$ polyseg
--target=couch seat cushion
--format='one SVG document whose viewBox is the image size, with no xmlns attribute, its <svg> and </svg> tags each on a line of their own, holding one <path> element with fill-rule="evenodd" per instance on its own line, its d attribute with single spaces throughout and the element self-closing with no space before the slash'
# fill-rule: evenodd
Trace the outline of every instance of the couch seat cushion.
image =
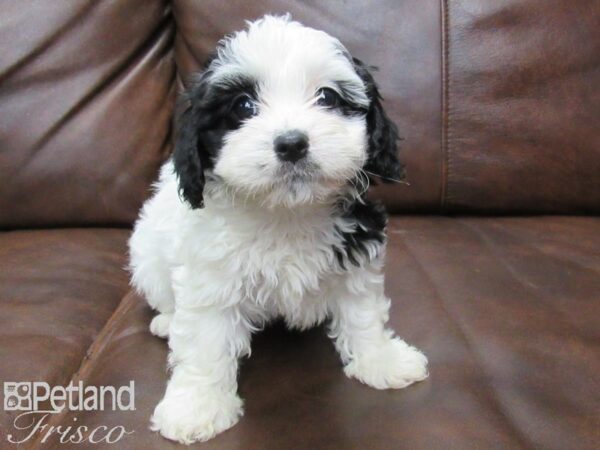
<svg viewBox="0 0 600 450">
<path fill-rule="evenodd" d="M 252 356 L 243 362 L 240 373 L 240 392 L 245 401 L 245 414 L 239 424 L 211 441 L 194 447 L 204 449 L 435 449 L 598 448 L 599 360 L 600 270 L 600 218 L 557 217 L 507 218 L 394 217 L 390 222 L 387 262 L 387 290 L 393 301 L 391 323 L 401 336 L 424 351 L 430 359 L 430 379 L 399 391 L 376 391 L 344 377 L 338 357 L 321 327 L 304 333 L 286 331 L 281 324 L 275 324 L 254 337 Z M 84 364 L 84 384 L 121 386 L 135 380 L 135 411 L 75 412 L 56 417 L 56 424 L 81 424 L 93 428 L 122 426 L 134 433 L 124 437 L 119 445 L 123 448 L 180 448 L 148 430 L 148 420 L 165 387 L 167 343 L 147 332 L 151 311 L 138 296 L 127 295 L 95 345 L 98 349 Z"/>
<path fill-rule="evenodd" d="M 86 353 L 128 290 L 128 276 L 124 269 L 128 230 L 108 229 L 70 229 L 60 230 L 0 232 L 0 381 L 28 382 L 43 381 L 53 385 L 67 385 L 86 357 Z M 15 414 L 4 411 L 0 423 L 0 428 L 11 427 Z"/>
</svg>

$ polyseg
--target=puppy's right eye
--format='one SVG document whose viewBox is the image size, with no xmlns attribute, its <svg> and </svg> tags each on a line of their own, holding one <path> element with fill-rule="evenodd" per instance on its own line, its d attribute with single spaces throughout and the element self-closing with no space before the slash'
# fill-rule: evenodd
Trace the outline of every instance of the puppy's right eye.
<svg viewBox="0 0 600 450">
<path fill-rule="evenodd" d="M 233 111 L 239 119 L 244 120 L 254 116 L 258 113 L 258 108 L 255 101 L 250 97 L 248 95 L 244 95 L 236 100 L 233 106 Z"/>
<path fill-rule="evenodd" d="M 335 108 L 339 105 L 340 101 L 340 97 L 333 89 L 329 88 L 322 88 L 317 91 L 316 97 L 316 101 L 317 105 L 327 108 Z"/>
</svg>

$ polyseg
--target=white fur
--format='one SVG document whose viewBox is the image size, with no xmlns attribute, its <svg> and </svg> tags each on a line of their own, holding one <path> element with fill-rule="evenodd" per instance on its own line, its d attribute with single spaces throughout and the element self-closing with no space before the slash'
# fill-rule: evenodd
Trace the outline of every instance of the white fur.
<svg viewBox="0 0 600 450">
<path fill-rule="evenodd" d="M 246 195 L 259 196 L 263 204 L 278 204 L 285 203 L 289 206 L 320 200 L 339 191 L 340 185 L 352 177 L 365 163 L 366 132 L 364 119 L 343 117 L 315 107 L 315 93 L 319 88 L 328 87 L 338 89 L 334 81 L 343 81 L 351 97 L 357 104 L 368 105 L 363 83 L 349 63 L 347 52 L 339 41 L 323 32 L 305 27 L 286 18 L 267 16 L 249 25 L 249 29 L 238 32 L 232 38 L 224 40 L 218 48 L 218 57 L 211 66 L 211 82 L 216 83 L 242 75 L 258 80 L 259 114 L 252 118 L 241 128 L 228 134 L 213 173 L 218 176 L 233 190 Z M 308 135 L 311 148 L 309 162 L 320 169 L 309 190 L 297 185 L 290 191 L 289 180 L 276 176 L 281 168 L 272 147 L 274 138 L 289 129 L 300 129 Z"/>
<path fill-rule="evenodd" d="M 242 414 L 242 401 L 237 395 L 238 358 L 250 354 L 250 335 L 274 317 L 283 317 L 290 327 L 305 329 L 331 318 L 330 334 L 341 356 L 346 374 L 378 389 L 404 387 L 427 376 L 427 358 L 385 328 L 390 303 L 383 291 L 384 246 L 372 244 L 360 267 L 350 264 L 341 269 L 333 249 L 343 247 L 341 232 L 356 225 L 335 214 L 335 200 L 351 176 L 361 169 L 365 156 L 365 120 L 336 116 L 314 107 L 309 98 L 322 83 L 342 78 L 356 83 L 354 96 L 365 96 L 361 82 L 341 54 L 339 42 L 324 33 L 309 29 L 287 19 L 266 17 L 222 46 L 216 78 L 239 72 L 251 72 L 261 80 L 261 114 L 228 135 L 214 170 L 216 178 L 207 182 L 204 209 L 192 209 L 179 198 L 177 181 L 171 161 L 164 165 L 153 197 L 145 204 L 130 241 L 132 283 L 158 313 L 150 325 L 152 333 L 169 339 L 171 376 L 165 395 L 152 415 L 152 428 L 166 437 L 187 444 L 208 439 L 234 425 Z M 277 181 L 279 166 L 271 148 L 274 134 L 292 125 L 310 133 L 311 156 L 319 170 L 319 177 L 291 186 Z M 272 70 L 274 57 L 287 60 L 278 71 Z"/>
</svg>

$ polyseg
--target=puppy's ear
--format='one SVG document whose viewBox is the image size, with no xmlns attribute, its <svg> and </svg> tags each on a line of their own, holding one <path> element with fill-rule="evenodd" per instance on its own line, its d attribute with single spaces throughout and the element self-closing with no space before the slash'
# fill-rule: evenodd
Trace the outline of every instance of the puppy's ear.
<svg viewBox="0 0 600 450">
<path fill-rule="evenodd" d="M 399 139 L 397 127 L 388 117 L 381 103 L 382 98 L 372 75 L 365 64 L 357 58 L 352 58 L 357 73 L 365 84 L 370 103 L 366 118 L 368 138 L 368 157 L 365 170 L 378 177 L 384 182 L 402 181 L 405 177 L 404 167 L 399 161 L 397 143 Z"/>
<path fill-rule="evenodd" d="M 199 110 L 195 104 L 198 96 L 202 96 L 203 86 L 198 85 L 187 91 L 180 102 L 175 120 L 176 138 L 173 159 L 174 166 L 179 182 L 179 194 L 189 203 L 192 208 L 200 208 L 204 207 L 203 194 L 205 179 L 202 161 L 200 154 L 200 130 L 201 126 Z"/>
</svg>

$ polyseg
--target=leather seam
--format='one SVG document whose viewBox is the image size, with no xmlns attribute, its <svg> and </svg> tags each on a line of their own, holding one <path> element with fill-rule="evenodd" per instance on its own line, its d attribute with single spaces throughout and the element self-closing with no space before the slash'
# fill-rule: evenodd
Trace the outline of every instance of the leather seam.
<svg viewBox="0 0 600 450">
<path fill-rule="evenodd" d="M 442 44 L 441 55 L 442 61 L 441 66 L 442 74 L 441 78 L 442 82 L 442 97 L 441 101 L 442 105 L 441 148 L 441 178 L 440 201 L 440 208 L 442 212 L 446 211 L 447 205 L 448 177 L 450 158 L 450 139 L 451 135 L 450 124 L 450 81 L 449 70 L 450 66 L 449 61 L 450 56 L 449 41 L 450 36 L 449 27 L 449 9 L 448 0 L 441 0 L 441 36 Z"/>
</svg>

